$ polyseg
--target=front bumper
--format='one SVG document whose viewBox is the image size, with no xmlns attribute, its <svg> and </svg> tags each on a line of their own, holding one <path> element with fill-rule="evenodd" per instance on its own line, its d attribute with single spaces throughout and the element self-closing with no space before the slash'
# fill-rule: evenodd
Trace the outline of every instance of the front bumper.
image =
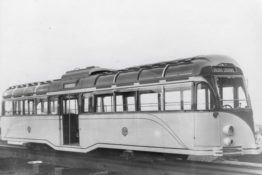
<svg viewBox="0 0 262 175">
<path fill-rule="evenodd" d="M 250 155 L 261 154 L 262 152 L 262 148 L 258 147 L 258 146 L 255 148 L 243 148 L 240 146 L 236 146 L 232 147 L 224 147 L 218 148 L 213 150 L 213 156 L 219 156 L 236 155 L 248 155 L 246 154 Z"/>
</svg>

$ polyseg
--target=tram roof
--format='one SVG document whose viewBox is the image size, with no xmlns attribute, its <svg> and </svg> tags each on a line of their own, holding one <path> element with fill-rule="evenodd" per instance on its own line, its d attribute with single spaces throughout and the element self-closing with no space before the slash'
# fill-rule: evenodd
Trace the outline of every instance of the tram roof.
<svg viewBox="0 0 262 175">
<path fill-rule="evenodd" d="M 135 83 L 145 84 L 150 83 L 155 83 L 161 80 L 171 81 L 173 80 L 186 79 L 192 76 L 203 75 L 207 75 L 212 73 L 212 68 L 217 67 L 234 67 L 237 71 L 233 73 L 243 74 L 238 65 L 234 60 L 229 57 L 221 55 L 205 55 L 203 56 L 198 56 L 189 58 L 167 61 L 151 64 L 130 67 L 125 69 L 118 70 L 114 70 L 96 67 L 93 66 L 82 69 L 76 69 L 71 71 L 67 71 L 60 79 L 50 81 L 25 84 L 10 87 L 4 92 L 3 96 L 5 99 L 15 97 L 29 96 L 36 95 L 43 95 L 49 92 L 66 91 L 66 90 L 90 88 L 94 87 L 99 88 L 107 88 L 113 85 L 118 86 L 132 85 Z"/>
</svg>

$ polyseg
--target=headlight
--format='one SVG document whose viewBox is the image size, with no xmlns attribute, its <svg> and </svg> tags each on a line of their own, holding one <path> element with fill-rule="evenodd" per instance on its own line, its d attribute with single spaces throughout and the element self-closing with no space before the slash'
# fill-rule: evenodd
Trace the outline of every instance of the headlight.
<svg viewBox="0 0 262 175">
<path fill-rule="evenodd" d="M 228 138 L 225 138 L 223 142 L 224 142 L 224 145 L 229 146 L 233 144 L 233 139 L 226 137 Z"/>
<path fill-rule="evenodd" d="M 224 134 L 228 136 L 230 136 L 234 135 L 234 127 L 231 125 L 226 125 L 228 126 L 224 126 L 223 131 Z"/>
</svg>

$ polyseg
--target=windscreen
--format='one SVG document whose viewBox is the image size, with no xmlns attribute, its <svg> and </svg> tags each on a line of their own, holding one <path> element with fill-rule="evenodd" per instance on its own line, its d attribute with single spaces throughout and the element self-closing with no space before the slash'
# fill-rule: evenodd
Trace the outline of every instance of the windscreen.
<svg viewBox="0 0 262 175">
<path fill-rule="evenodd" d="M 250 106 L 248 101 L 245 87 L 244 82 L 242 77 L 221 77 L 217 78 L 217 84 L 220 96 L 221 104 L 221 105 L 224 109 L 243 108 L 249 108 Z"/>
</svg>

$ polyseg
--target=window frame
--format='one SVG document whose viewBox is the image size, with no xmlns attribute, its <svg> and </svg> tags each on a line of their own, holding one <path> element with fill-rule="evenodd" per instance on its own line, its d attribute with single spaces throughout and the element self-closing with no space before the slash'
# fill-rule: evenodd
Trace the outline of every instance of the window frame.
<svg viewBox="0 0 262 175">
<path fill-rule="evenodd" d="M 12 100 L 5 100 L 3 101 L 2 102 L 2 115 L 6 117 L 12 116 L 16 115 L 14 113 L 14 101 Z M 11 111 L 7 111 L 11 114 L 9 114 L 7 116 L 6 112 L 7 114 L 6 107 L 6 103 L 9 102 L 11 106 Z"/>
<path fill-rule="evenodd" d="M 219 98 L 217 105 L 216 109 L 217 108 L 218 108 L 222 110 L 227 110 L 225 111 L 230 110 L 243 109 L 251 109 L 252 107 L 250 97 L 250 95 L 248 91 L 248 88 L 246 80 L 243 75 L 215 75 L 214 77 L 215 83 L 215 87 L 217 91 L 218 95 L 218 100 Z M 231 109 L 230 107 L 229 109 L 223 108 L 223 97 L 222 97 L 220 89 L 218 85 L 217 80 L 220 78 L 241 78 L 243 82 L 243 86 L 244 88 L 243 90 L 245 94 L 246 100 L 247 105 L 246 108 L 235 108 L 235 100 L 234 103 L 233 108 Z M 235 89 L 233 88 L 234 90 L 232 91 L 235 91 Z M 235 97 L 235 94 L 234 95 Z"/>
<path fill-rule="evenodd" d="M 101 93 L 95 94 L 93 95 L 94 101 L 93 109 L 94 113 L 98 113 L 96 114 L 103 113 L 114 113 L 115 111 L 115 101 L 114 103 L 115 99 L 114 94 L 113 92 L 108 92 L 106 93 Z M 105 110 L 104 99 L 106 97 L 111 97 L 111 110 L 110 112 L 106 112 Z M 97 98 L 101 98 L 101 103 L 100 101 L 101 105 L 100 103 L 101 107 L 100 105 L 101 110 L 102 111 L 98 112 L 97 103 Z"/>
<path fill-rule="evenodd" d="M 24 104 L 23 100 L 19 99 L 15 100 L 13 102 L 13 115 L 16 116 L 20 116 L 24 114 L 24 109 L 23 104 Z M 21 104 L 22 102 L 22 105 Z M 22 107 L 22 110 L 21 108 Z"/>
<path fill-rule="evenodd" d="M 216 103 L 214 91 L 212 87 L 211 88 L 210 84 L 204 81 L 199 81 L 201 82 L 195 82 L 194 85 L 195 86 L 194 89 L 194 105 L 195 103 L 194 108 L 194 110 L 197 111 L 214 111 L 216 108 Z M 204 84 L 210 91 L 210 109 L 198 109 L 198 85 L 201 85 L 199 84 Z"/>
<path fill-rule="evenodd" d="M 49 104 L 49 99 L 47 98 L 36 98 L 35 102 L 36 110 L 35 115 L 39 116 L 48 115 L 49 115 L 49 106 L 48 108 Z M 42 113 L 38 113 L 38 106 L 40 102 L 41 107 L 40 108 L 40 112 Z M 45 104 L 43 103 L 47 103 L 46 106 L 47 104 L 46 108 L 46 112 L 45 113 L 41 112 L 45 110 Z"/>
<path fill-rule="evenodd" d="M 162 105 L 163 92 L 162 85 L 158 86 L 148 87 L 139 88 L 138 91 L 138 109 L 140 109 L 136 112 L 161 112 L 163 108 Z M 157 96 L 157 110 L 142 110 L 141 107 L 142 109 L 141 102 L 142 104 L 141 99 L 141 95 L 146 94 L 151 94 L 147 92 L 151 92 L 149 91 L 153 91 L 154 95 L 156 92 Z M 144 103 L 147 104 L 149 103 Z"/>
<path fill-rule="evenodd" d="M 115 101 L 115 112 L 118 113 L 131 113 L 138 112 L 138 90 L 136 89 L 127 89 L 124 91 L 116 91 L 114 92 L 115 98 L 114 97 Z M 129 111 L 128 108 L 128 104 L 127 102 L 129 97 L 134 97 L 134 110 Z M 122 97 L 122 104 L 123 110 L 121 111 L 117 111 L 117 96 L 118 96 L 121 95 Z"/>
<path fill-rule="evenodd" d="M 36 99 L 27 99 L 28 107 L 28 116 L 36 115 Z M 30 102 L 32 102 L 32 106 L 31 107 Z"/>
<path fill-rule="evenodd" d="M 58 114 L 54 114 L 57 115 L 61 115 L 74 114 L 79 115 L 81 110 L 80 105 L 80 100 L 79 98 L 80 94 L 78 93 L 76 94 L 66 94 L 59 96 L 58 97 Z M 76 103 L 73 104 L 76 104 L 75 108 L 71 108 L 71 100 L 76 100 Z M 74 109 L 74 113 L 70 113 L 71 109 Z M 68 103 L 69 105 L 69 109 L 68 108 Z M 69 111 L 68 113 L 68 109 Z"/>
<path fill-rule="evenodd" d="M 81 99 L 79 100 L 81 109 L 80 112 L 82 113 L 86 113 L 84 114 L 89 113 L 93 113 L 94 111 L 94 104 L 93 106 L 94 100 L 94 95 L 90 92 L 84 92 L 86 93 L 82 93 L 80 96 Z M 88 111 L 85 111 L 85 99 L 88 99 Z M 85 98 L 85 94 L 86 96 L 89 98 Z"/>
<path fill-rule="evenodd" d="M 48 115 L 60 115 L 60 103 L 59 96 L 49 96 L 48 99 Z M 55 102 L 56 100 L 56 113 L 52 113 L 53 111 L 52 112 L 53 107 L 51 105 L 52 102 Z"/>
<path fill-rule="evenodd" d="M 163 111 L 168 112 L 172 112 L 189 111 L 193 111 L 194 109 L 194 82 L 190 81 L 188 82 L 175 83 L 173 84 L 163 85 L 163 90 L 164 88 L 163 95 Z M 191 97 L 191 108 L 189 109 L 185 109 L 184 106 L 184 93 L 182 93 L 186 90 L 180 91 L 182 90 L 177 91 L 180 92 L 180 109 L 178 110 L 170 109 L 172 110 L 167 110 L 166 107 L 166 92 L 170 91 L 171 92 L 175 92 L 169 89 L 175 88 L 179 88 L 179 87 L 183 88 L 184 87 L 190 87 Z"/>
</svg>

